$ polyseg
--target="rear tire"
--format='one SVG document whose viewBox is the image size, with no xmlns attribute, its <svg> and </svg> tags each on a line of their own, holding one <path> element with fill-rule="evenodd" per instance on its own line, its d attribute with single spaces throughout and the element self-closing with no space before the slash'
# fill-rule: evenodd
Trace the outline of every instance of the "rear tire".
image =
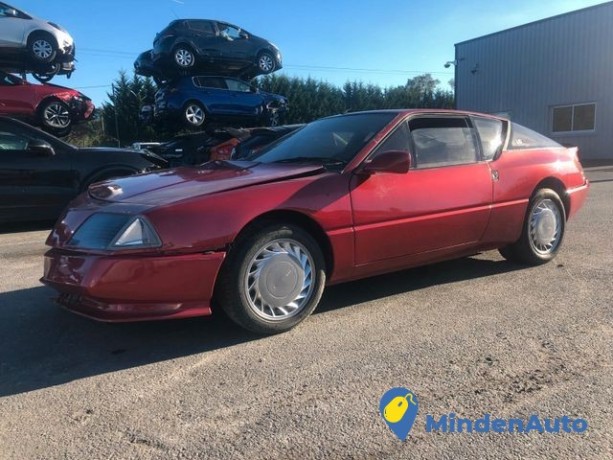
<svg viewBox="0 0 613 460">
<path fill-rule="evenodd" d="M 39 72 L 33 72 L 32 75 L 36 80 L 42 83 L 46 83 L 50 81 L 55 75 L 57 75 L 61 67 L 59 63 L 56 63 L 49 66 L 44 70 Z"/>
<path fill-rule="evenodd" d="M 195 53 L 193 51 L 190 46 L 184 45 L 177 45 L 173 50 L 173 61 L 176 67 L 181 70 L 186 70 L 191 68 L 195 65 L 196 59 Z"/>
<path fill-rule="evenodd" d="M 219 276 L 217 290 L 217 298 L 224 312 L 236 323 L 246 329 L 259 334 L 272 334 L 284 332 L 294 327 L 310 315 L 317 305 L 322 295 L 326 279 L 324 258 L 318 244 L 311 235 L 301 228 L 290 224 L 271 223 L 257 228 L 246 236 L 237 241 L 228 254 Z"/>
<path fill-rule="evenodd" d="M 183 117 L 184 121 L 189 127 L 194 128 L 199 128 L 205 123 L 206 119 L 206 113 L 204 107 L 198 102 L 193 101 L 186 104 L 183 110 Z"/>
<path fill-rule="evenodd" d="M 563 239 L 565 229 L 566 215 L 564 206 L 558 194 L 552 189 L 544 188 L 536 191 L 531 199 L 526 213 L 521 236 L 517 242 L 499 249 L 500 254 L 506 259 L 513 262 L 530 265 L 539 265 L 550 261 L 557 255 Z"/>
</svg>

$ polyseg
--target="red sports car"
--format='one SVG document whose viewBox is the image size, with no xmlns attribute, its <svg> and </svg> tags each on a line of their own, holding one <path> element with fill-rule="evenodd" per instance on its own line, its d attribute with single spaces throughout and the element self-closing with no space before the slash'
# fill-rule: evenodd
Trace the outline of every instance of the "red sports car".
<svg viewBox="0 0 613 460">
<path fill-rule="evenodd" d="M 287 331 L 307 317 L 319 302 L 324 286 L 497 248 L 508 260 L 535 265 L 552 260 L 560 249 L 567 220 L 584 204 L 589 186 L 574 148 L 565 148 L 544 136 L 502 118 L 456 111 L 390 110 L 346 114 L 314 121 L 244 161 L 223 161 L 98 183 L 72 203 L 48 238 L 43 282 L 60 291 L 59 303 L 78 313 L 104 321 L 132 321 L 211 315 L 211 308 L 220 308 L 241 326 L 261 334 Z"/>
<path fill-rule="evenodd" d="M 39 126 L 57 136 L 63 136 L 69 133 L 74 123 L 87 120 L 93 115 L 94 105 L 90 99 L 78 91 L 72 89 L 50 84 L 33 84 L 15 75 L 0 71 L 0 115 L 8 116 L 21 119 Z"/>
</svg>

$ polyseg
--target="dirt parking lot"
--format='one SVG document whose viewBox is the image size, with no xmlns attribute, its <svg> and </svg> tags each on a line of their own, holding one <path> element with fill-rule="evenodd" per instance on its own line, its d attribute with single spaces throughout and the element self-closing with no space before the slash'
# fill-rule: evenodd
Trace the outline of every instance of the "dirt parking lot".
<svg viewBox="0 0 613 460">
<path fill-rule="evenodd" d="M 219 314 L 209 318 L 151 323 L 110 325 L 93 322 L 61 310 L 50 300 L 54 292 L 39 284 L 46 231 L 4 232 L 0 240 L 0 459 L 90 459 L 253 458 L 288 459 L 329 458 L 489 458 L 494 459 L 613 458 L 613 166 L 588 169 L 592 187 L 586 208 L 568 225 L 563 248 L 555 262 L 529 269 L 506 262 L 496 252 L 328 288 L 318 312 L 293 332 L 261 339 L 237 328 Z M 488 413 L 501 418 L 558 417 L 585 418 L 590 426 L 583 434 L 433 433 L 425 431 L 425 415 L 453 414 L 474 420 Z M 379 400 L 385 391 L 398 385 L 412 389 L 420 400 L 416 424 L 405 442 L 397 440 L 379 416 Z"/>
</svg>

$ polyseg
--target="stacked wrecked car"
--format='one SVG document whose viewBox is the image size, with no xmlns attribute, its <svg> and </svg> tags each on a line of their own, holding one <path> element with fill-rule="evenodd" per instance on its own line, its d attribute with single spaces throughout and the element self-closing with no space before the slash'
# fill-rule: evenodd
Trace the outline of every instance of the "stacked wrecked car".
<svg viewBox="0 0 613 460">
<path fill-rule="evenodd" d="M 250 81 L 257 76 L 269 74 L 283 67 L 281 51 L 273 44 L 234 25 L 222 21 L 201 19 L 179 19 L 172 22 L 155 37 L 152 49 L 141 53 L 133 64 L 138 75 L 152 77 L 159 86 L 155 99 L 154 114 L 156 119 L 177 121 L 191 128 L 200 128 L 210 124 L 218 124 L 235 126 L 252 125 L 276 126 L 280 117 L 287 109 L 288 101 L 284 96 L 268 93 L 257 89 Z"/>
<path fill-rule="evenodd" d="M 76 90 L 59 86 L 45 84 L 57 75 L 65 75 L 69 78 L 75 69 L 75 44 L 70 34 L 58 24 L 34 16 L 0 1 L 0 114 L 21 119 L 59 136 L 68 135 L 74 123 L 87 120 L 93 115 L 94 107 L 90 99 Z M 27 81 L 27 73 L 44 84 L 34 84 Z"/>
</svg>

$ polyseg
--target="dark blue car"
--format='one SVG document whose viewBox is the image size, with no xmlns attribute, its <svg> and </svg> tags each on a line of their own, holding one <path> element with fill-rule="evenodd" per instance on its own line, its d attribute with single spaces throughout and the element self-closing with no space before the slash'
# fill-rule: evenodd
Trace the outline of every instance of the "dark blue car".
<svg viewBox="0 0 613 460">
<path fill-rule="evenodd" d="M 259 124 L 271 126 L 276 126 L 279 122 L 280 115 L 287 110 L 288 100 L 283 96 L 269 93 L 259 90 L 245 81 L 225 76 L 185 76 L 172 81 L 163 86 L 155 95 L 155 116 L 159 118 L 180 119 L 190 127 L 202 127 L 207 121 L 228 122 L 236 122 L 246 124 Z"/>
</svg>

